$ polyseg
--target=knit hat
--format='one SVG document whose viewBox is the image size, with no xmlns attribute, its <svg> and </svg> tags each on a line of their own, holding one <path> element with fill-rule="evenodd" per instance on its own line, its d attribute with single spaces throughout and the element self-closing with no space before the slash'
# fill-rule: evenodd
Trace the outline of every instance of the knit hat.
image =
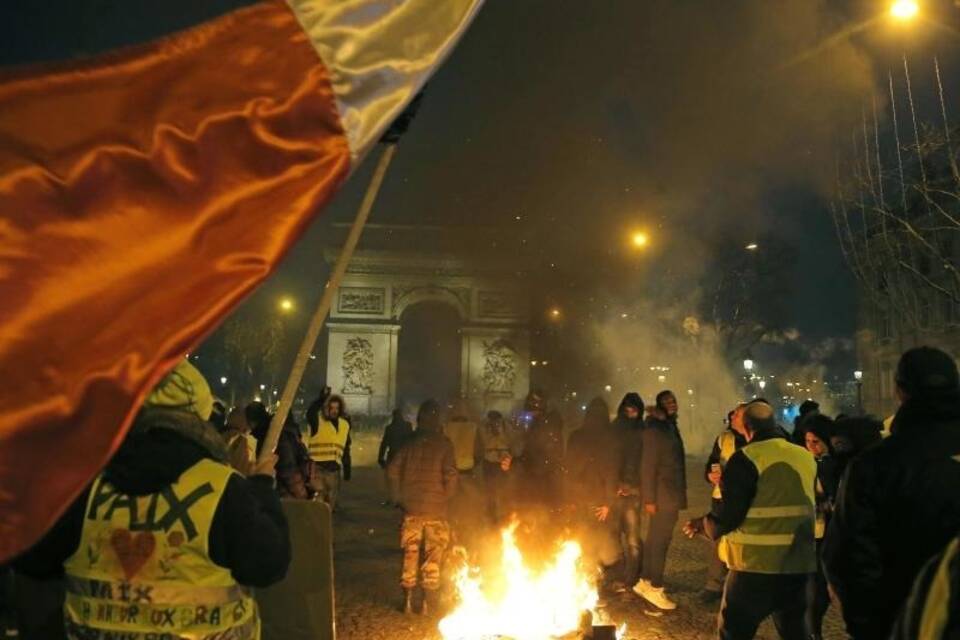
<svg viewBox="0 0 960 640">
<path fill-rule="evenodd" d="M 184 359 L 157 384 L 144 403 L 144 408 L 154 408 L 175 409 L 193 413 L 205 421 L 209 419 L 213 408 L 214 399 L 207 381 L 196 367 Z"/>
<path fill-rule="evenodd" d="M 933 347 L 921 346 L 907 351 L 901 356 L 896 373 L 896 383 L 907 393 L 912 396 L 920 396 L 956 393 L 960 387 L 960 379 L 955 361 L 946 353 Z"/>
<path fill-rule="evenodd" d="M 130 438 L 135 439 L 157 429 L 171 430 L 203 447 L 214 459 L 222 462 L 227 459 L 224 440 L 217 431 L 208 421 L 213 408 L 214 398 L 204 377 L 192 364 L 184 359 L 160 381 L 148 397 L 130 431 Z"/>
</svg>

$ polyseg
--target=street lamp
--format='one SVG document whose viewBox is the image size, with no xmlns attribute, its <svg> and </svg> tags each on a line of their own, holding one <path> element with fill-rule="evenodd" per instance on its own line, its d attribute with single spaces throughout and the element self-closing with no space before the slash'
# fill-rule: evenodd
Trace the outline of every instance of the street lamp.
<svg viewBox="0 0 960 640">
<path fill-rule="evenodd" d="M 863 397 L 862 393 L 863 379 L 863 370 L 855 370 L 854 373 L 854 378 L 856 382 L 857 390 L 857 398 L 858 414 L 862 416 L 864 412 L 863 407 Z"/>
<path fill-rule="evenodd" d="M 759 386 L 761 390 L 765 389 L 766 385 L 766 380 L 760 380 L 759 382 Z"/>
<path fill-rule="evenodd" d="M 292 298 L 288 297 L 284 297 L 279 300 L 278 306 L 279 310 L 284 313 L 289 313 L 294 310 L 295 304 Z"/>
<path fill-rule="evenodd" d="M 919 3 L 915 0 L 895 0 L 890 7 L 890 15 L 896 20 L 902 22 L 910 22 L 918 16 L 920 8 Z"/>
<path fill-rule="evenodd" d="M 644 248 L 648 245 L 649 241 L 649 237 L 647 233 L 642 231 L 635 231 L 631 236 L 631 244 L 636 248 Z"/>
<path fill-rule="evenodd" d="M 744 359 L 743 364 L 744 370 L 748 372 L 752 371 L 754 367 L 754 362 L 752 359 L 746 358 L 748 359 Z"/>
<path fill-rule="evenodd" d="M 749 251 L 756 251 L 759 247 L 758 243 L 753 242 L 746 244 L 745 249 Z"/>
<path fill-rule="evenodd" d="M 226 385 L 228 381 L 228 378 L 225 376 L 221 376 L 220 379 L 220 381 L 222 385 Z"/>
<path fill-rule="evenodd" d="M 559 320 L 562 314 L 561 310 L 558 307 L 554 307 L 549 310 L 548 314 L 551 319 L 555 321 Z"/>
</svg>

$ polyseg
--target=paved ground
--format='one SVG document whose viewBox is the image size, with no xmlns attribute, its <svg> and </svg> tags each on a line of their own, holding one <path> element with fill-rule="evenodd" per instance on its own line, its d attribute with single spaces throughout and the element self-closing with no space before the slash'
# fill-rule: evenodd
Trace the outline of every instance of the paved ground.
<svg viewBox="0 0 960 640">
<path fill-rule="evenodd" d="M 403 615 L 398 611 L 400 602 L 399 573 L 401 558 L 398 546 L 399 512 L 379 505 L 383 498 L 383 481 L 381 471 L 372 465 L 356 468 L 353 481 L 344 485 L 341 507 L 335 515 L 335 558 L 338 637 L 342 640 L 414 640 L 439 638 L 436 628 L 436 619 Z M 632 596 L 610 604 L 610 611 L 615 620 L 628 622 L 628 638 L 640 640 L 669 639 L 695 640 L 714 638 L 716 609 L 702 605 L 697 598 L 705 577 L 704 558 L 706 551 L 703 543 L 687 540 L 678 531 L 671 547 L 667 570 L 667 587 L 679 605 L 677 610 L 656 618 L 645 615 L 639 601 Z M 681 521 L 687 516 L 700 515 L 707 507 L 709 495 L 697 471 L 703 467 L 698 460 L 688 459 L 691 510 L 681 515 Z M 838 640 L 845 637 L 836 611 L 832 607 L 826 622 L 825 638 Z M 773 639 L 778 635 L 768 621 L 761 629 L 758 638 Z M 358 461 L 370 461 L 362 441 L 357 443 Z"/>
</svg>

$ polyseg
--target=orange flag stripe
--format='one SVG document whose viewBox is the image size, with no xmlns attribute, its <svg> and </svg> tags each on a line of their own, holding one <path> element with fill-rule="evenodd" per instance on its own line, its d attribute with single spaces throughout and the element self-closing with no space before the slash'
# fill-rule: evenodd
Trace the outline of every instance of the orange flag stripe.
<svg viewBox="0 0 960 640">
<path fill-rule="evenodd" d="M 71 65 L 36 67 L 0 76 L 0 379 L 4 380 L 4 409 L 0 416 L 0 560 L 14 556 L 38 539 L 111 456 L 124 436 L 137 406 L 156 380 L 201 339 L 266 276 L 350 172 L 350 155 L 327 70 L 290 10 L 283 2 L 269 0 L 241 9 L 192 29 L 150 44 Z"/>
</svg>

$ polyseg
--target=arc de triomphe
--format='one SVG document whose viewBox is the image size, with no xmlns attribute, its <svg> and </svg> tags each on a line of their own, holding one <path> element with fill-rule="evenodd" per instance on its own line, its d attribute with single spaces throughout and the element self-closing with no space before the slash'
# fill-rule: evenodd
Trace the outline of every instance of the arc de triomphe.
<svg viewBox="0 0 960 640">
<path fill-rule="evenodd" d="M 528 391 L 530 354 L 529 305 L 515 273 L 495 263 L 469 259 L 388 251 L 365 251 L 353 256 L 332 308 L 328 325 L 327 382 L 336 393 L 342 394 L 353 413 L 388 414 L 397 404 L 397 364 L 402 314 L 408 307 L 424 301 L 438 301 L 453 307 L 460 319 L 461 354 L 460 361 L 460 394 L 477 410 L 512 411 Z M 337 252 L 326 252 L 327 262 L 335 260 Z"/>
</svg>

